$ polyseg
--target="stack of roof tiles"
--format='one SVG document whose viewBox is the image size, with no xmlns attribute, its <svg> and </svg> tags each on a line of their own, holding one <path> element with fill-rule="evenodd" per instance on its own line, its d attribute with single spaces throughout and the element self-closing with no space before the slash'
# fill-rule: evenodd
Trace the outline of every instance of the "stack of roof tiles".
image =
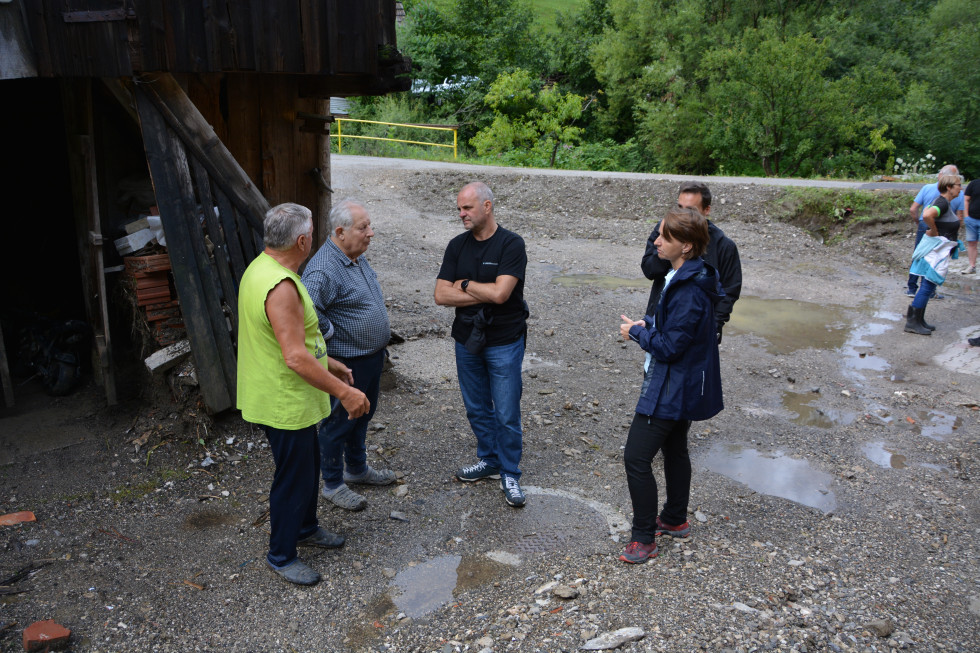
<svg viewBox="0 0 980 653">
<path fill-rule="evenodd" d="M 187 336 L 179 306 L 179 302 L 170 275 L 171 266 L 168 254 L 157 255 L 124 257 L 125 273 L 130 280 L 135 293 L 137 306 L 144 314 L 154 339 L 159 346 L 167 346 Z"/>
</svg>

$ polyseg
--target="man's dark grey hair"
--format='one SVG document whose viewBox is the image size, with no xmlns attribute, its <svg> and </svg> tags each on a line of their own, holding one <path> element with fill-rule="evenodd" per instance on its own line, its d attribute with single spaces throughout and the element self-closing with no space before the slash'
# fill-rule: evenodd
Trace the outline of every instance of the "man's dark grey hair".
<svg viewBox="0 0 980 653">
<path fill-rule="evenodd" d="M 275 250 L 287 250 L 293 247 L 300 236 L 308 232 L 312 226 L 312 211 L 306 207 L 293 203 L 284 203 L 271 208 L 266 212 L 264 220 L 264 234 L 263 239 L 266 246 Z"/>
<path fill-rule="evenodd" d="M 491 202 L 491 209 L 494 205 L 494 196 L 489 186 L 482 182 L 473 182 L 465 186 L 473 189 L 477 199 L 481 204 L 487 201 Z"/>
<path fill-rule="evenodd" d="M 701 205 L 703 209 L 707 209 L 711 204 L 712 195 L 707 185 L 702 182 L 696 181 L 686 181 L 681 184 L 677 194 L 690 193 L 698 194 L 702 197 Z"/>
<path fill-rule="evenodd" d="M 352 208 L 358 207 L 367 212 L 366 207 L 361 203 L 355 200 L 347 198 L 334 205 L 330 210 L 328 219 L 329 223 L 330 234 L 334 235 L 336 228 L 341 227 L 346 230 L 350 228 L 353 224 L 353 215 Z"/>
</svg>

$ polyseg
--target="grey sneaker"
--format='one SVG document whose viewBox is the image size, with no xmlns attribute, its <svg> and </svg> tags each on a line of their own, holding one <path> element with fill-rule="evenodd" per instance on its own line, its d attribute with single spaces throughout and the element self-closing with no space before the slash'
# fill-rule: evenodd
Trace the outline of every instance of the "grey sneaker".
<svg viewBox="0 0 980 653">
<path fill-rule="evenodd" d="M 349 474 L 345 471 L 343 477 L 345 484 L 358 484 L 380 486 L 390 485 L 396 481 L 396 476 L 394 472 L 390 470 L 377 470 L 369 466 L 362 475 L 354 476 Z"/>
<path fill-rule="evenodd" d="M 281 567 L 276 567 L 266 560 L 267 566 L 275 573 L 287 581 L 294 584 L 307 586 L 315 584 L 321 580 L 321 575 L 297 558 L 290 563 Z"/>
<path fill-rule="evenodd" d="M 483 459 L 477 463 L 468 467 L 464 467 L 457 471 L 455 475 L 458 480 L 465 482 L 472 482 L 484 479 L 500 479 L 500 474 L 499 469 L 489 466 Z"/>
<path fill-rule="evenodd" d="M 512 476 L 504 476 L 501 480 L 501 488 L 508 504 L 513 507 L 523 507 L 526 502 L 526 497 L 519 484 L 518 479 Z"/>
<path fill-rule="evenodd" d="M 362 496 L 353 491 L 346 484 L 342 484 L 336 488 L 329 490 L 325 487 L 322 488 L 321 494 L 335 505 L 346 510 L 353 511 L 359 511 L 364 509 L 367 504 L 367 500 Z"/>
<path fill-rule="evenodd" d="M 345 536 L 331 532 L 319 527 L 318 530 L 311 535 L 297 541 L 297 547 L 313 547 L 329 549 L 338 548 L 343 546 L 345 542 Z"/>
</svg>

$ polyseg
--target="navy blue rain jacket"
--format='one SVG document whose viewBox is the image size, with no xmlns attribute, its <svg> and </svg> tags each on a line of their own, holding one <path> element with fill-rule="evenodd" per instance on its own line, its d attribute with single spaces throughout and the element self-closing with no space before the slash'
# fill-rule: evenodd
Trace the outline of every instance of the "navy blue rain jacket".
<svg viewBox="0 0 980 653">
<path fill-rule="evenodd" d="M 647 327 L 633 326 L 629 331 L 630 338 L 639 343 L 642 349 L 650 353 L 653 359 L 645 375 L 640 398 L 636 408 L 637 413 L 661 419 L 680 420 L 703 420 L 711 418 L 723 409 L 719 356 L 715 320 L 715 305 L 725 297 L 715 269 L 698 257 L 683 263 L 661 296 L 655 310 L 655 321 L 649 316 L 644 317 Z"/>
</svg>

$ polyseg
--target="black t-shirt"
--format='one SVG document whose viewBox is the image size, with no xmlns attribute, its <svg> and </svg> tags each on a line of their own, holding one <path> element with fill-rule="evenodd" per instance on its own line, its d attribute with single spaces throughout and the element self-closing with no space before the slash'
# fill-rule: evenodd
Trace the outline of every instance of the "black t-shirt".
<svg viewBox="0 0 980 653">
<path fill-rule="evenodd" d="M 939 215 L 935 220 L 935 224 L 939 235 L 950 240 L 956 240 L 960 224 L 958 218 L 951 209 L 949 201 L 944 196 L 939 196 L 928 205 L 934 206 L 939 210 Z"/>
<path fill-rule="evenodd" d="M 969 216 L 972 218 L 980 220 L 980 179 L 973 179 L 967 186 L 964 192 L 965 195 L 970 197 Z"/>
<path fill-rule="evenodd" d="M 457 308 L 452 330 L 452 338 L 461 343 L 465 343 L 473 327 L 463 319 L 474 316 L 483 307 L 486 318 L 492 316 L 492 324 L 485 330 L 487 346 L 498 346 L 512 343 L 523 337 L 525 330 L 523 291 L 527 260 L 525 243 L 519 235 L 498 226 L 494 234 L 486 240 L 477 241 L 469 230 L 453 238 L 447 246 L 443 261 L 437 278 L 453 283 L 461 278 L 483 283 L 492 283 L 501 275 L 517 277 L 518 281 L 509 298 L 500 305 L 487 303 Z"/>
</svg>

